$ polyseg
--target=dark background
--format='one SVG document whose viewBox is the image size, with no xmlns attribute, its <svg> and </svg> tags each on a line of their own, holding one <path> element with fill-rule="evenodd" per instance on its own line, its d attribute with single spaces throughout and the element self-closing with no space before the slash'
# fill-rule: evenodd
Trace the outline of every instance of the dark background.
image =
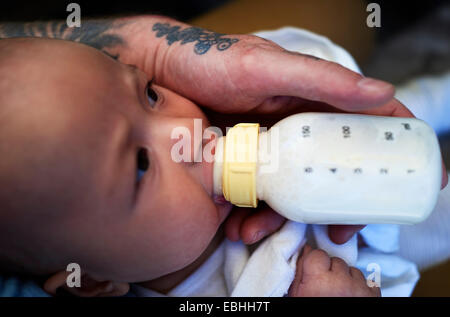
<svg viewBox="0 0 450 317">
<path fill-rule="evenodd" d="M 0 8 L 0 21 L 25 21 L 66 19 L 67 15 L 66 8 L 70 2 L 80 3 L 82 18 L 95 17 L 120 16 L 135 14 L 159 14 L 168 16 L 185 22 L 229 2 L 239 0 L 148 0 L 144 1 L 126 0 L 95 1 L 91 0 L 42 0 L 38 1 L 2 1 Z M 432 10 L 448 0 L 401 1 L 397 0 L 361 0 L 367 3 L 374 2 L 380 4 L 382 11 L 381 19 L 383 27 L 378 30 L 378 38 L 381 42 L 413 23 Z"/>
</svg>

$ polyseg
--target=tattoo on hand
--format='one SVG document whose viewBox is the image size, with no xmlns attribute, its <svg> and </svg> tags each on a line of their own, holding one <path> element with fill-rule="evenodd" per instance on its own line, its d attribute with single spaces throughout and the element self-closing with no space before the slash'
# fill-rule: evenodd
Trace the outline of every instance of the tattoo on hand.
<svg viewBox="0 0 450 317">
<path fill-rule="evenodd" d="M 104 50 L 113 48 L 121 45 L 125 45 L 125 42 L 121 36 L 116 34 L 106 33 L 109 31 L 122 27 L 124 23 L 118 24 L 113 21 L 107 20 L 93 20 L 83 22 L 82 27 L 78 28 L 69 27 L 65 22 L 59 21 L 44 22 L 24 23 L 7 23 L 0 26 L 0 38 L 29 37 L 36 37 L 55 38 L 79 42 L 93 47 L 100 50 L 113 58 L 118 59 L 120 55 L 112 55 Z"/>
<path fill-rule="evenodd" d="M 181 26 L 172 26 L 168 23 L 155 23 L 151 29 L 156 32 L 156 36 L 161 37 L 165 36 L 169 46 L 175 42 L 181 41 L 181 45 L 188 43 L 195 42 L 194 52 L 199 55 L 205 54 L 212 46 L 216 45 L 217 50 L 222 51 L 226 50 L 234 43 L 238 42 L 240 39 L 232 38 L 226 38 L 222 36 L 226 35 L 210 31 L 197 27 L 189 27 L 183 30 L 180 30 Z"/>
</svg>

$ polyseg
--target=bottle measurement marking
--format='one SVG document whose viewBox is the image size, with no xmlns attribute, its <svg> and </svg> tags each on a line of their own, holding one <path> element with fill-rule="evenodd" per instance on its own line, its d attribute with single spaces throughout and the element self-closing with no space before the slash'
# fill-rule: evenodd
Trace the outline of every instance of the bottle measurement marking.
<svg viewBox="0 0 450 317">
<path fill-rule="evenodd" d="M 388 131 L 386 131 L 385 134 L 385 139 L 389 141 L 395 140 L 394 139 L 394 137 L 392 132 Z"/>
<path fill-rule="evenodd" d="M 311 136 L 311 125 L 303 125 L 302 128 L 302 137 L 306 138 Z M 347 125 L 342 127 L 343 138 L 351 138 L 351 127 Z M 393 132 L 389 131 L 385 131 L 384 136 L 385 140 L 390 141 L 394 141 L 394 136 Z M 380 168 L 378 173 L 384 175 L 389 173 L 389 169 L 385 168 Z M 354 168 L 353 171 L 354 174 L 362 174 L 364 169 L 360 168 Z M 401 123 L 405 130 L 411 130 L 411 125 L 408 123 Z M 313 173 L 313 167 L 305 167 L 304 170 L 305 173 Z M 338 168 L 329 168 L 329 171 L 334 174 L 338 173 Z M 406 169 L 407 174 L 411 174 L 416 171 L 413 169 Z"/>
<path fill-rule="evenodd" d="M 379 171 L 379 174 L 389 174 L 389 169 L 387 168 L 381 168 L 377 171 Z M 353 171 L 353 174 L 361 174 L 363 173 L 363 169 L 361 168 L 355 168 L 351 171 Z M 309 166 L 304 168 L 304 172 L 310 174 L 308 173 L 313 173 L 314 169 L 311 167 Z M 338 172 L 338 168 L 330 168 L 328 169 L 331 173 L 335 174 Z M 406 170 L 407 174 L 415 173 L 414 172 L 416 171 L 413 169 L 408 169 Z"/>
<path fill-rule="evenodd" d="M 302 127 L 302 135 L 305 139 L 306 138 L 311 136 L 311 126 L 309 125 L 305 125 L 303 126 Z M 347 125 L 343 126 L 342 127 L 343 138 L 350 138 L 351 136 L 351 127 Z M 385 131 L 384 136 L 385 134 L 385 140 L 391 141 L 394 140 L 394 136 L 393 132 L 389 131 Z M 405 130 L 411 130 L 411 125 L 408 123 L 401 123 Z"/>
<path fill-rule="evenodd" d="M 349 126 L 344 126 L 342 127 L 343 137 L 346 138 L 350 138 L 351 135 L 351 131 Z"/>
<path fill-rule="evenodd" d="M 409 123 L 402 123 L 402 125 L 403 125 L 405 130 L 411 130 L 411 127 Z"/>
<path fill-rule="evenodd" d="M 306 125 L 304 126 L 302 126 L 302 134 L 304 138 L 309 137 L 310 137 L 311 133 L 311 131 L 310 126 Z"/>
</svg>

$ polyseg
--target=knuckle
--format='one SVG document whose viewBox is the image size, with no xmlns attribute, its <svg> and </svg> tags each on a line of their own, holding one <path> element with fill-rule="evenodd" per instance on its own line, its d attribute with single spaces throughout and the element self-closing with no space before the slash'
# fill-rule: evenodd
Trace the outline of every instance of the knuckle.
<svg viewBox="0 0 450 317">
<path fill-rule="evenodd" d="M 262 58 L 266 53 L 276 51 L 282 50 L 283 49 L 273 42 L 254 36 L 248 38 L 244 38 L 244 44 L 240 46 L 239 56 L 240 54 L 239 60 L 240 58 L 241 69 L 244 71 L 252 70 L 256 67 L 261 65 Z"/>
<path fill-rule="evenodd" d="M 241 70 L 246 72 L 250 71 L 256 67 L 258 63 L 258 51 L 258 47 L 254 45 L 250 45 L 247 47 L 242 49 L 240 54 L 240 58 Z"/>
</svg>

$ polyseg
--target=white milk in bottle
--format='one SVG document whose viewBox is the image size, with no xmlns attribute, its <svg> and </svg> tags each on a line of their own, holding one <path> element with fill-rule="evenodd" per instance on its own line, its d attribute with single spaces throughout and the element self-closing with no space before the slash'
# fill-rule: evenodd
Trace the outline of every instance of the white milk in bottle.
<svg viewBox="0 0 450 317">
<path fill-rule="evenodd" d="M 287 218 L 298 222 L 324 224 L 358 224 L 381 223 L 412 224 L 422 221 L 429 215 L 435 206 L 440 189 L 442 173 L 440 148 L 435 131 L 420 119 L 331 113 L 301 113 L 284 118 L 266 132 L 260 132 L 258 124 L 239 124 L 229 130 L 226 137 L 219 138 L 216 147 L 214 169 L 214 191 L 235 205 L 247 207 L 256 207 L 259 200 L 263 200 L 274 210 Z"/>
</svg>

